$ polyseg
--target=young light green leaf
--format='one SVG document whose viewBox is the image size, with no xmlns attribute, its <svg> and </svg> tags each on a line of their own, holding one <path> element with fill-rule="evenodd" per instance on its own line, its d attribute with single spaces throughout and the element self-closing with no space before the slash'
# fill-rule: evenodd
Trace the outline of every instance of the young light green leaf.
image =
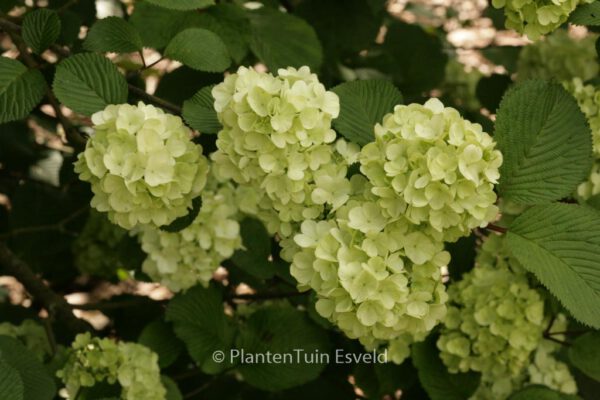
<svg viewBox="0 0 600 400">
<path fill-rule="evenodd" d="M 583 4 L 578 7 L 573 11 L 569 17 L 569 22 L 576 25 L 596 26 L 600 25 L 600 1 L 595 1 L 588 4 Z"/>
<path fill-rule="evenodd" d="M 25 42 L 35 53 L 40 54 L 56 41 L 60 34 L 61 30 L 61 21 L 58 15 L 55 11 L 45 8 L 40 8 L 28 13 L 23 20 L 22 35 Z"/>
<path fill-rule="evenodd" d="M 249 51 L 250 29 L 250 24 L 244 8 L 231 4 L 222 3 L 207 9 L 202 13 L 197 15 L 197 18 L 192 22 L 194 26 L 212 31 L 220 37 L 227 46 L 231 57 L 238 63 L 242 61 Z"/>
<path fill-rule="evenodd" d="M 191 10 L 205 8 L 215 4 L 215 0 L 147 0 L 148 2 L 158 6 L 163 7 L 168 9 L 183 10 Z"/>
<path fill-rule="evenodd" d="M 207 373 L 216 373 L 229 366 L 228 360 L 220 364 L 215 363 L 212 358 L 213 351 L 223 351 L 226 355 L 234 342 L 235 329 L 231 321 L 224 313 L 222 296 L 215 287 L 205 288 L 196 286 L 183 294 L 179 294 L 171 300 L 166 313 L 167 320 L 172 322 L 175 333 L 185 344 L 190 355 L 202 368 Z"/>
<path fill-rule="evenodd" d="M 5 57 L 0 57 L 0 123 L 12 121 L 25 118 L 40 101 L 44 95 L 46 88 L 46 84 L 42 75 L 39 70 L 28 70 L 21 62 Z"/>
<path fill-rule="evenodd" d="M 242 327 L 236 345 L 238 351 L 243 351 L 247 354 L 264 354 L 268 351 L 275 354 L 294 354 L 298 350 L 307 356 L 329 352 L 330 345 L 326 331 L 311 322 L 304 313 L 284 304 L 263 307 L 251 315 L 246 325 Z M 270 391 L 279 391 L 308 382 L 318 377 L 326 365 L 317 358 L 312 363 L 310 359 L 304 360 L 302 355 L 300 359 L 285 360 L 281 363 L 268 363 L 242 364 L 237 368 L 247 383 L 260 389 Z"/>
<path fill-rule="evenodd" d="M 166 368 L 176 361 L 183 349 L 182 343 L 175 335 L 170 324 L 159 319 L 157 319 L 146 325 L 139 336 L 138 343 L 144 345 L 156 353 L 159 358 L 159 366 L 162 368 Z"/>
<path fill-rule="evenodd" d="M 510 250 L 525 268 L 536 275 L 540 282 L 549 289 L 576 319 L 587 325 L 600 329 L 600 213 L 590 208 L 572 204 L 557 203 L 548 205 L 540 205 L 530 208 L 513 221 L 509 228 L 507 239 Z"/>
<path fill-rule="evenodd" d="M 138 31 L 133 25 L 121 18 L 117 17 L 107 17 L 96 22 L 91 28 L 83 44 L 84 48 L 89 51 L 126 53 L 136 52 L 142 50 L 142 40 Z"/>
<path fill-rule="evenodd" d="M 166 48 L 164 53 L 166 57 L 179 61 L 191 68 L 202 71 L 211 72 L 221 72 L 227 69 L 231 63 L 231 59 L 227 47 L 220 37 L 208 30 L 199 28 L 191 28 L 178 33 L 170 42 Z"/>
<path fill-rule="evenodd" d="M 81 53 L 66 59 L 57 66 L 53 86 L 54 93 L 61 102 L 74 111 L 86 115 L 90 115 L 105 108 L 108 104 L 119 104 L 127 102 L 128 87 L 125 79 L 115 66 L 107 59 L 98 53 Z"/>
<path fill-rule="evenodd" d="M 568 351 L 569 358 L 572 364 L 587 375 L 599 382 L 600 382 L 600 332 L 596 331 L 594 332 L 590 332 L 578 337 L 569 348 Z"/>
<path fill-rule="evenodd" d="M 337 86 L 332 90 L 340 97 L 340 113 L 338 118 L 333 121 L 334 128 L 348 140 L 361 145 L 374 141 L 374 127 L 376 123 L 381 123 L 383 116 L 393 111 L 394 106 L 403 103 L 402 93 L 390 82 L 383 80 L 366 80 L 343 83 Z"/>
<path fill-rule="evenodd" d="M 308 66 L 315 71 L 321 66 L 323 56 L 321 45 L 313 28 L 305 21 L 293 15 L 280 12 L 267 6 L 262 9 L 249 13 L 252 32 L 250 46 L 255 55 L 266 64 L 271 71 L 276 72 L 278 68 Z"/>
<path fill-rule="evenodd" d="M 495 129 L 495 138 L 505 158 L 500 171 L 501 175 L 499 189 L 502 196 L 515 202 L 523 204 L 537 204 L 550 202 L 570 195 L 579 183 L 587 177 L 592 165 L 592 142 L 590 130 L 584 116 L 573 97 L 560 84 L 531 80 L 510 89 L 503 98 L 498 111 Z"/>
<path fill-rule="evenodd" d="M 213 134 L 218 132 L 222 128 L 214 108 L 214 99 L 212 96 L 211 91 L 214 85 L 201 88 L 191 99 L 184 101 L 183 106 L 182 115 L 187 124 L 201 133 Z"/>
<path fill-rule="evenodd" d="M 44 366 L 38 358 L 17 340 L 7 336 L 0 336 L 0 358 L 17 371 L 23 384 L 24 391 L 23 396 L 23 400 L 52 400 L 56 394 L 57 389 L 52 378 Z"/>
<path fill-rule="evenodd" d="M 431 334 L 424 342 L 416 343 L 412 345 L 412 358 L 414 366 L 417 368 L 420 382 L 427 393 L 432 400 L 461 400 L 468 399 L 475 391 L 479 385 L 480 379 L 480 375 L 474 372 L 451 374 L 444 365 L 439 357 L 439 352 L 435 344 L 437 337 Z"/>
</svg>

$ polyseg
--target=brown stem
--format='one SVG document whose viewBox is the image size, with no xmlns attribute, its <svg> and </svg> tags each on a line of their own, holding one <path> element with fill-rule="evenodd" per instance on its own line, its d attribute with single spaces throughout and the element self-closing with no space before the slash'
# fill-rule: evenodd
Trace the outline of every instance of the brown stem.
<svg viewBox="0 0 600 400">
<path fill-rule="evenodd" d="M 46 96 L 55 113 L 58 120 L 63 127 L 68 142 L 77 149 L 80 150 L 85 146 L 86 141 L 79 132 L 63 114 L 59 103 L 49 85 L 44 80 L 45 86 Z M 32 55 L 29 51 L 27 46 L 20 35 L 21 27 L 3 18 L 0 18 L 0 28 L 7 32 L 18 49 L 22 59 L 29 68 L 38 69 L 39 65 Z"/>
<path fill-rule="evenodd" d="M 501 233 L 505 233 L 508 232 L 508 229 L 504 227 L 499 226 L 490 223 L 484 228 L 486 229 Z"/>
<path fill-rule="evenodd" d="M 76 317 L 73 313 L 73 309 L 64 298 L 53 291 L 32 271 L 30 267 L 13 253 L 4 242 L 0 242 L 0 265 L 5 273 L 14 277 L 23 284 L 26 289 L 32 296 L 37 301 L 47 309 L 48 313 L 54 315 L 57 319 L 62 321 L 68 329 L 75 333 L 83 332 L 90 330 L 90 326 L 84 321 Z"/>
<path fill-rule="evenodd" d="M 129 83 L 129 91 L 141 99 L 158 106 L 175 114 L 180 115 L 182 114 L 182 109 L 178 106 L 167 101 L 152 95 L 137 87 Z"/>
<path fill-rule="evenodd" d="M 267 293 L 269 292 L 264 293 L 244 294 L 234 294 L 226 297 L 226 299 L 237 300 L 259 300 L 280 299 L 292 297 L 308 295 L 310 292 L 306 291 L 304 292 L 295 292 Z"/>
</svg>

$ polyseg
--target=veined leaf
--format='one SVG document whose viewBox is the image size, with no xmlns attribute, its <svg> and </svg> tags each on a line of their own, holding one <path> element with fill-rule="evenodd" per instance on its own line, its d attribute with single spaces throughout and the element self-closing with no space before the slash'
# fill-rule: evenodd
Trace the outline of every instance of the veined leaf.
<svg viewBox="0 0 600 400">
<path fill-rule="evenodd" d="M 83 44 L 84 48 L 89 51 L 107 52 L 128 53 L 142 50 L 142 40 L 139 33 L 135 27 L 123 19 L 118 17 L 107 17 L 96 22 L 91 28 Z"/>
<path fill-rule="evenodd" d="M 202 71 L 211 72 L 222 72 L 230 66 L 231 60 L 227 47 L 220 37 L 208 30 L 199 28 L 191 28 L 178 33 L 171 41 L 165 49 L 165 56 L 178 61 L 191 68 Z"/>
<path fill-rule="evenodd" d="M 191 99 L 184 101 L 182 115 L 186 122 L 193 128 L 197 130 L 201 133 L 215 134 L 221 129 L 221 124 L 218 119 L 214 106 L 214 99 L 212 96 L 211 91 L 214 85 L 201 88 Z"/>
<path fill-rule="evenodd" d="M 58 15 L 55 11 L 45 8 L 40 8 L 28 13 L 23 20 L 22 33 L 23 39 L 26 43 L 35 53 L 40 54 L 58 39 L 61 31 L 61 21 Z"/>
<path fill-rule="evenodd" d="M 147 0 L 148 2 L 158 6 L 163 7 L 168 9 L 183 10 L 191 10 L 203 8 L 216 4 L 214 0 Z"/>
<path fill-rule="evenodd" d="M 0 123 L 8 122 L 20 119 L 25 118 L 40 101 L 44 95 L 46 88 L 46 84 L 42 75 L 39 70 L 30 70 L 24 65 L 18 61 L 4 57 L 0 57 Z"/>
</svg>

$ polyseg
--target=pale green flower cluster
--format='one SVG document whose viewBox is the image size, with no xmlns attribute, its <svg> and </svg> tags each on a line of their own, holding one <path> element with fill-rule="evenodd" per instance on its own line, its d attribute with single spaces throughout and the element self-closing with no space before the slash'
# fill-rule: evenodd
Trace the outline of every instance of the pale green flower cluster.
<svg viewBox="0 0 600 400">
<path fill-rule="evenodd" d="M 498 181 L 502 155 L 495 147 L 495 142 L 481 127 L 462 118 L 456 109 L 445 107 L 438 99 L 431 99 L 424 104 L 396 105 L 394 112 L 385 116 L 382 123 L 375 126 L 375 141 L 363 147 L 359 157 L 362 171 L 373 185 L 373 193 L 379 198 L 378 205 L 394 218 L 406 217 L 411 223 L 433 228 L 440 241 L 453 241 L 468 234 L 473 228 L 483 226 L 496 218 L 499 209 L 494 205 L 497 198 L 493 186 Z"/>
<path fill-rule="evenodd" d="M 593 151 L 595 160 L 589 177 L 587 181 L 580 184 L 577 189 L 577 194 L 584 199 L 588 199 L 595 195 L 600 194 L 600 90 L 592 85 L 584 85 L 581 79 L 576 78 L 569 82 L 565 82 L 564 85 L 573 95 L 576 99 L 580 108 L 587 118 L 592 133 L 593 147 Z"/>
<path fill-rule="evenodd" d="M 117 254 L 116 250 L 122 239 L 126 237 L 127 231 L 109 221 L 106 214 L 100 213 L 92 209 L 89 215 L 83 230 L 73 243 L 72 248 L 75 266 L 83 273 L 95 276 L 109 278 L 115 277 L 117 270 L 122 267 L 122 263 Z"/>
<path fill-rule="evenodd" d="M 231 257 L 235 250 L 242 248 L 239 221 L 241 217 L 240 206 L 252 215 L 256 213 L 257 205 L 248 204 L 254 196 L 247 196 L 247 191 L 243 190 L 236 191 L 232 184 L 218 184 L 211 180 L 208 187 L 202 193 L 202 207 L 199 214 L 191 225 L 177 233 L 169 233 L 156 228 L 149 227 L 142 230 L 139 238 L 143 249 L 148 255 L 142 268 L 152 279 L 164 285 L 175 292 L 187 289 L 199 283 L 206 286 L 222 261 Z"/>
<path fill-rule="evenodd" d="M 448 290 L 449 307 L 437 345 L 440 350 L 440 357 L 451 373 L 477 371 L 481 373 L 481 386 L 471 399 L 505 399 L 515 390 L 527 383 L 548 382 L 550 386 L 569 393 L 573 393 L 574 381 L 564 374 L 564 368 L 556 361 L 547 361 L 553 356 L 547 351 L 542 353 L 543 333 L 549 322 L 544 316 L 544 300 L 542 294 L 531 287 L 526 272 L 508 252 L 503 236 L 492 235 L 485 240 L 477 257 L 475 268 L 464 275 L 461 281 L 451 284 Z M 554 325 L 552 331 L 556 331 L 559 323 Z M 563 316 L 560 321 L 566 321 Z"/>
<path fill-rule="evenodd" d="M 572 37 L 567 30 L 557 30 L 542 40 L 524 47 L 519 54 L 517 70 L 517 79 L 523 81 L 529 79 L 568 81 L 578 77 L 586 81 L 596 76 L 599 71 L 598 60 L 595 48 L 595 42 L 597 35 L 587 35 L 586 37 L 577 39 Z"/>
<path fill-rule="evenodd" d="M 126 229 L 131 229 L 139 225 L 149 224 L 163 226 L 188 213 L 192 200 L 199 195 L 206 182 L 208 163 L 202 155 L 202 147 L 191 142 L 191 131 L 183 125 L 181 118 L 167 114 L 158 108 L 140 103 L 136 106 L 126 104 L 109 106 L 91 117 L 95 127 L 95 134 L 88 140 L 85 151 L 80 154 L 75 168 L 81 179 L 91 183 L 94 194 L 92 206 L 102 212 L 107 212 L 110 220 Z"/>
<path fill-rule="evenodd" d="M 91 387 L 100 382 L 106 382 L 110 384 L 118 383 L 122 388 L 121 399 L 126 400 L 166 400 L 166 391 L 161 382 L 157 355 L 146 347 L 135 343 L 117 342 L 110 339 L 93 338 L 89 333 L 77 335 L 68 354 L 68 359 L 63 369 L 57 373 L 65 385 L 70 398 L 74 398 L 82 387 Z"/>
<path fill-rule="evenodd" d="M 32 320 L 26 319 L 19 325 L 15 325 L 7 322 L 3 323 L 0 323 L 0 335 L 8 336 L 17 339 L 21 342 L 41 360 L 51 353 L 51 351 L 46 332 L 43 326 Z"/>
<path fill-rule="evenodd" d="M 318 313 L 340 327 L 348 337 L 358 339 L 366 348 L 383 350 L 387 345 L 389 359 L 400 364 L 409 354 L 409 345 L 416 340 L 423 340 L 429 331 L 442 320 L 445 314 L 446 293 L 441 278 L 440 268 L 448 264 L 450 256 L 443 248 L 443 243 L 431 237 L 426 229 L 412 224 L 405 219 L 390 215 L 387 209 L 380 206 L 369 182 L 362 175 L 355 175 L 350 179 L 353 189 L 351 198 L 344 206 L 340 207 L 330 219 L 321 221 L 307 220 L 302 223 L 300 232 L 290 241 L 283 241 L 284 254 L 293 254 L 291 273 L 298 282 L 300 289 L 314 289 L 319 297 L 315 307 Z"/>
<path fill-rule="evenodd" d="M 350 188 L 346 178 L 347 168 L 347 159 L 352 159 L 358 151 L 357 146 L 342 142 L 334 148 L 335 132 L 331 127 L 331 121 L 339 114 L 339 99 L 335 93 L 327 91 L 308 67 L 280 69 L 277 76 L 259 72 L 251 68 L 240 67 L 236 74 L 230 75 L 212 90 L 215 101 L 215 109 L 224 128 L 219 132 L 217 143 L 218 151 L 212 155 L 216 175 L 221 179 L 232 179 L 236 182 L 256 189 L 263 198 L 261 205 L 262 210 L 275 209 L 278 223 L 271 217 L 267 224 L 271 231 L 275 230 L 283 237 L 288 237 L 302 220 L 319 218 L 327 205 L 334 210 L 346 202 Z"/>
<path fill-rule="evenodd" d="M 470 110 L 479 110 L 481 105 L 476 95 L 477 84 L 483 75 L 479 70 L 475 69 L 467 71 L 464 65 L 455 58 L 451 58 L 446 65 L 444 83 L 442 88 L 444 95 L 450 98 L 456 103 L 465 109 Z"/>
<path fill-rule="evenodd" d="M 532 40 L 537 40 L 540 36 L 545 35 L 553 31 L 566 22 L 569 16 L 579 4 L 590 3 L 594 0 L 492 0 L 492 5 L 496 8 L 504 8 L 506 19 L 505 27 L 527 35 Z"/>
</svg>

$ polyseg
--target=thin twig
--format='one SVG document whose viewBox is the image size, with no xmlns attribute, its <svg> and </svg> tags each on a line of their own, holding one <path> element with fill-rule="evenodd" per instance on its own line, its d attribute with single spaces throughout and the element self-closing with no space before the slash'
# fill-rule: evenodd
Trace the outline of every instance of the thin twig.
<svg viewBox="0 0 600 400">
<path fill-rule="evenodd" d="M 504 227 L 489 223 L 485 228 L 486 229 L 501 233 L 505 233 L 508 232 L 508 229 Z"/>
<path fill-rule="evenodd" d="M 11 237 L 19 236 L 27 234 L 47 232 L 50 231 L 55 231 L 66 234 L 71 235 L 76 235 L 65 227 L 75 219 L 89 210 L 89 206 L 84 206 L 61 220 L 53 224 L 41 225 L 17 228 L 10 231 L 4 234 L 0 234 L 0 240 L 7 239 Z"/>
<path fill-rule="evenodd" d="M 57 347 L 56 342 L 52 328 L 51 323 L 50 317 L 43 319 L 43 324 L 46 334 L 47 339 L 50 346 L 52 356 L 56 355 Z"/>
<path fill-rule="evenodd" d="M 54 315 L 57 319 L 62 321 L 68 329 L 74 333 L 77 333 L 90 330 L 90 326 L 84 321 L 76 317 L 73 313 L 73 309 L 64 298 L 53 291 L 44 283 L 42 279 L 35 274 L 28 265 L 13 253 L 4 242 L 0 242 L 0 266 L 5 274 L 15 277 L 25 288 L 31 295 L 38 302 L 47 310 L 50 315 Z"/>
<path fill-rule="evenodd" d="M 159 59 L 147 65 L 143 65 L 145 66 L 141 69 L 143 70 L 146 70 L 151 68 L 160 62 L 164 60 L 164 57 L 161 56 Z"/>
<path fill-rule="evenodd" d="M 226 299 L 235 300 L 252 300 L 256 301 L 259 300 L 280 299 L 307 295 L 311 292 L 306 291 L 304 292 L 283 292 L 279 293 L 275 292 L 271 293 L 267 292 L 262 293 L 246 294 L 234 294 L 226 297 Z"/>
<path fill-rule="evenodd" d="M 178 115 L 182 115 L 182 108 L 178 106 L 167 101 L 152 95 L 137 87 L 129 83 L 129 91 L 141 99 L 160 107 L 173 113 Z"/>
</svg>

